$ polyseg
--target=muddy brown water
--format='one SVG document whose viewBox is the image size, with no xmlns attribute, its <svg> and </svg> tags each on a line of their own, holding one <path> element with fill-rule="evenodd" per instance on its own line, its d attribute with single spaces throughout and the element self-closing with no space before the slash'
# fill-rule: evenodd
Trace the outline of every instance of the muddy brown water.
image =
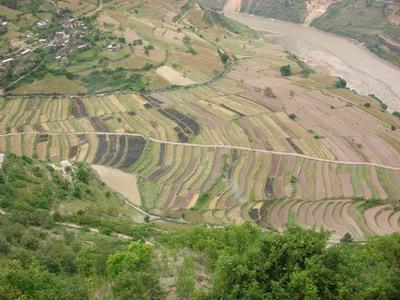
<svg viewBox="0 0 400 300">
<path fill-rule="evenodd" d="M 362 45 L 350 40 L 327 33 L 305 25 L 275 20 L 247 14 L 240 14 L 224 13 L 229 17 L 245 24 L 254 29 L 267 32 L 271 39 L 300 57 L 313 67 L 326 70 L 333 75 L 343 77 L 348 83 L 349 87 L 364 95 L 374 94 L 387 104 L 391 111 L 400 111 L 400 68 L 397 67 L 381 59 L 367 49 Z"/>
</svg>

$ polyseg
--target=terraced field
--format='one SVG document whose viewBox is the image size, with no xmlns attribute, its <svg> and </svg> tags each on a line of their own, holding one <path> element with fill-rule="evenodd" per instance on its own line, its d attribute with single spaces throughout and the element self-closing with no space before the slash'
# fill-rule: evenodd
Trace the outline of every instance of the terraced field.
<svg viewBox="0 0 400 300">
<path fill-rule="evenodd" d="M 393 210 L 393 207 L 389 205 L 381 205 L 365 210 L 362 208 L 363 203 L 359 201 L 342 198 L 340 199 L 327 199 L 314 201 L 300 200 L 295 201 L 289 200 L 279 200 L 269 203 L 265 203 L 254 206 L 251 212 L 252 218 L 258 223 L 265 226 L 269 226 L 282 232 L 286 227 L 287 222 L 291 222 L 295 221 L 305 227 L 311 227 L 324 228 L 334 232 L 333 239 L 339 239 L 348 232 L 357 240 L 361 240 L 366 236 L 373 234 L 383 235 L 399 231 L 399 212 Z"/>
<path fill-rule="evenodd" d="M 184 214 L 187 219 L 203 223 L 219 223 L 239 222 L 252 219 L 260 225 L 282 230 L 290 218 L 305 226 L 321 226 L 335 232 L 338 239 L 348 231 L 357 239 L 369 234 L 382 234 L 398 230 L 400 214 L 392 209 L 400 195 L 397 185 L 400 180 L 400 170 L 393 170 L 371 166 L 349 165 L 338 163 L 316 161 L 290 156 L 212 147 L 195 147 L 185 144 L 175 145 L 147 140 L 140 136 L 108 133 L 100 134 L 84 133 L 64 134 L 22 134 L 18 135 L 1 137 L 1 149 L 16 152 L 23 149 L 19 154 L 38 155 L 43 159 L 75 159 L 84 160 L 91 164 L 98 164 L 127 170 L 140 175 L 139 188 L 142 194 L 143 206 L 149 211 L 159 213 L 163 212 L 171 216 L 180 216 Z M 382 198 L 382 205 L 363 209 L 364 203 L 375 201 Z"/>
</svg>

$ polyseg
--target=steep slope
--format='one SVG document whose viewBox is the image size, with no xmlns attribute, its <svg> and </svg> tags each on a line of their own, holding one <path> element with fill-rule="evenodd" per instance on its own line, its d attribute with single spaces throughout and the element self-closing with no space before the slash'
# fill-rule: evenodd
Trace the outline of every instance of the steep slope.
<svg viewBox="0 0 400 300">
<path fill-rule="evenodd" d="M 379 56 L 395 64 L 400 64 L 400 28 L 397 17 L 400 9 L 400 2 L 393 2 L 393 4 L 383 1 L 353 1 L 345 0 L 334 4 L 329 7 L 325 14 L 312 22 L 312 25 L 320 29 L 331 32 L 358 40 L 363 43 L 373 52 Z"/>
<path fill-rule="evenodd" d="M 307 9 L 306 0 L 242 0 L 241 11 L 244 12 L 272 18 L 295 22 L 302 22 L 305 17 Z"/>
<path fill-rule="evenodd" d="M 331 32 L 357 40 L 363 43 L 373 52 L 382 58 L 397 65 L 400 64 L 400 1 L 389 1 L 369 0 L 371 1 L 357 0 L 353 1 L 349 0 L 340 1 L 330 0 L 302 0 L 298 1 L 278 0 L 225 0 L 225 1 L 212 4 L 214 8 L 224 10 L 229 13 L 241 11 L 241 12 L 294 22 L 308 24 L 316 27 L 322 30 Z M 206 5 L 210 4 L 210 1 L 200 1 Z"/>
<path fill-rule="evenodd" d="M 81 94 L 129 90 L 142 91 L 167 88 L 176 85 L 185 85 L 208 81 L 225 70 L 218 54 L 218 49 L 213 43 L 192 32 L 192 26 L 201 26 L 195 23 L 197 17 L 203 18 L 204 12 L 200 7 L 194 9 L 183 0 L 172 3 L 163 1 L 138 3 L 126 1 L 108 1 L 97 7 L 97 1 L 89 0 L 77 3 L 61 1 L 52 2 L 41 0 L 32 5 L 14 4 L 7 2 L 0 12 L 1 20 L 8 20 L 1 26 L 2 34 L 0 38 L 0 88 L 8 94 Z M 207 27 L 220 27 L 215 22 Z M 185 19 L 185 13 L 192 17 Z"/>
<path fill-rule="evenodd" d="M 231 13 L 237 13 L 241 11 L 242 0 L 228 0 L 224 6 L 223 9 L 224 12 Z"/>
<path fill-rule="evenodd" d="M 307 9 L 304 21 L 305 24 L 311 24 L 312 21 L 317 18 L 325 14 L 327 10 L 335 1 L 336 0 L 308 0 L 306 4 L 307 5 Z"/>
</svg>

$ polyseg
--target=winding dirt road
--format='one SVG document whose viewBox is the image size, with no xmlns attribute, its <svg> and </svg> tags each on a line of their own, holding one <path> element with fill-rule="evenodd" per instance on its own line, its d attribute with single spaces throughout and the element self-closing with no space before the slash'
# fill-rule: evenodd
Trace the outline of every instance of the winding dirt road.
<svg viewBox="0 0 400 300">
<path fill-rule="evenodd" d="M 98 12 L 103 8 L 103 0 L 99 0 L 98 7 L 94 10 L 85 14 L 84 17 L 90 17 L 94 15 Z"/>
<path fill-rule="evenodd" d="M 216 144 L 206 144 L 184 143 L 176 142 L 172 141 L 162 140 L 150 137 L 137 133 L 124 133 L 102 132 L 39 132 L 33 131 L 31 132 L 23 132 L 4 134 L 0 134 L 0 137 L 14 136 L 34 134 L 36 135 L 41 134 L 53 135 L 54 136 L 62 134 L 69 135 L 103 135 L 130 136 L 143 137 L 143 138 L 156 143 L 180 146 L 189 147 L 208 148 L 234 150 L 262 153 L 284 156 L 296 157 L 305 159 L 310 160 L 331 163 L 346 165 L 361 165 L 370 166 L 393 170 L 400 170 L 400 163 L 396 166 L 381 164 L 370 162 L 358 162 L 350 161 L 332 160 L 295 153 L 289 152 L 283 152 L 247 147 L 236 146 L 232 145 Z"/>
</svg>

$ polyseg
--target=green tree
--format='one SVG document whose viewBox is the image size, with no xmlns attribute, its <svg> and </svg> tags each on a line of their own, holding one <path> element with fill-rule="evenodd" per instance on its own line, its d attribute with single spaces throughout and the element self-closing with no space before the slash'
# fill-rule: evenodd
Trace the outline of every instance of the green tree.
<svg viewBox="0 0 400 300">
<path fill-rule="evenodd" d="M 347 83 L 344 79 L 341 78 L 337 79 L 334 83 L 334 87 L 338 89 L 343 89 L 347 88 Z"/>
<path fill-rule="evenodd" d="M 87 184 L 89 182 L 90 176 L 89 170 L 87 168 L 83 163 L 79 163 L 77 167 L 76 174 L 76 178 L 80 181 Z"/>
<path fill-rule="evenodd" d="M 127 251 L 118 252 L 110 256 L 107 260 L 107 269 L 109 274 L 113 277 L 121 273 L 126 272 L 132 272 L 144 270 L 150 264 L 153 254 L 153 250 L 150 246 L 145 244 L 141 242 L 135 241 L 130 244 Z"/>
<path fill-rule="evenodd" d="M 224 51 L 222 49 L 218 49 L 218 53 L 223 64 L 227 64 L 228 63 L 230 58 L 228 54 Z"/>
<path fill-rule="evenodd" d="M 121 251 L 109 256 L 107 260 L 107 269 L 108 273 L 113 279 L 113 294 L 118 299 L 159 299 L 163 295 L 159 283 L 159 279 L 151 265 L 151 263 L 153 256 L 153 251 L 152 247 L 143 243 L 143 242 L 136 241 L 131 243 L 126 251 Z"/>
<path fill-rule="evenodd" d="M 282 66 L 280 69 L 281 75 L 284 76 L 291 76 L 292 74 L 291 66 L 289 65 L 284 65 L 286 66 Z"/>
<path fill-rule="evenodd" d="M 346 233 L 340 241 L 340 242 L 345 243 L 349 243 L 353 242 L 353 238 L 351 234 L 350 233 Z"/>
<path fill-rule="evenodd" d="M 313 230 L 304 230 L 290 224 L 287 233 L 283 235 L 272 233 L 266 234 L 252 243 L 246 245 L 238 243 L 228 250 L 223 250 L 216 264 L 213 286 L 210 293 L 210 298 L 225 299 L 286 299 L 290 298 L 288 289 L 291 275 L 296 271 L 304 269 L 308 260 L 314 256 L 323 253 L 328 234 L 323 231 L 318 233 Z M 312 296 L 314 288 L 310 288 L 309 294 Z"/>
<path fill-rule="evenodd" d="M 106 274 L 106 268 L 107 254 L 102 252 L 97 249 L 85 249 L 78 254 L 77 259 L 77 264 L 79 273 L 86 276 L 89 276 L 93 274 Z"/>
<path fill-rule="evenodd" d="M 0 254 L 6 254 L 10 251 L 11 247 L 11 246 L 7 240 L 0 236 Z"/>
<path fill-rule="evenodd" d="M 27 266 L 23 266 L 18 261 L 12 260 L 14 261 L 9 261 L 5 264 L 0 265 L 0 294 L 2 299 L 84 299 L 88 299 L 88 293 L 81 279 L 75 276 L 56 276 L 43 268 L 35 261 Z"/>
</svg>

